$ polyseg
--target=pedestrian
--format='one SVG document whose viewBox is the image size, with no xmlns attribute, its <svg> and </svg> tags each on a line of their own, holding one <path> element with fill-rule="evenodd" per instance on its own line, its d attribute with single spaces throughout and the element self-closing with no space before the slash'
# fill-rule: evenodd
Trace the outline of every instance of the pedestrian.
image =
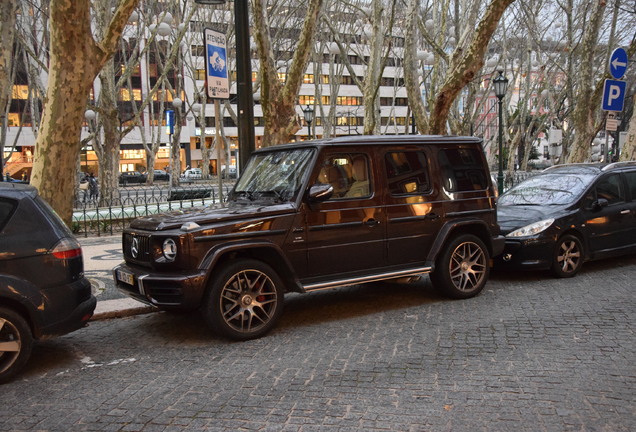
<svg viewBox="0 0 636 432">
<path fill-rule="evenodd" d="M 98 197 L 98 185 L 96 180 L 94 177 L 93 173 L 90 173 L 88 178 L 89 188 L 89 197 L 90 201 L 92 201 L 96 202 Z"/>
<path fill-rule="evenodd" d="M 28 177 L 26 171 L 24 171 L 22 175 L 22 181 L 26 182 L 28 181 Z"/>
</svg>

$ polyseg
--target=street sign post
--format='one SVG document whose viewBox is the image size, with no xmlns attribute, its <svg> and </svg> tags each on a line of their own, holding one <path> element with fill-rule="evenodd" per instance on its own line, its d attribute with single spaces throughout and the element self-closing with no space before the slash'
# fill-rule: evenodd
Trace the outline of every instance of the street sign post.
<svg viewBox="0 0 636 432">
<path fill-rule="evenodd" d="M 617 79 L 621 79 L 624 75 L 626 71 L 628 63 L 628 59 L 627 52 L 622 48 L 617 48 L 612 52 L 609 63 L 609 71 L 613 78 Z"/>
<path fill-rule="evenodd" d="M 617 80 L 606 79 L 605 81 L 603 94 L 602 109 L 605 111 L 622 111 L 624 107 L 624 102 L 626 90 L 626 82 Z"/>
<path fill-rule="evenodd" d="M 207 87 L 207 91 L 208 97 L 216 99 L 229 99 L 229 84 L 227 66 L 227 57 L 226 38 L 225 34 L 205 28 L 204 33 L 204 37 L 206 49 L 206 59 L 205 63 L 206 67 Z"/>
</svg>

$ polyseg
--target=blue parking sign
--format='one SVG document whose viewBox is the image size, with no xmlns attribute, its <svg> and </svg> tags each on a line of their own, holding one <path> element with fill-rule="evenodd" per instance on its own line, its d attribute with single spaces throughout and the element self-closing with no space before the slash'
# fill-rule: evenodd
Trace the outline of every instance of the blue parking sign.
<svg viewBox="0 0 636 432">
<path fill-rule="evenodd" d="M 603 94 L 602 109 L 606 111 L 622 111 L 624 107 L 624 102 L 626 90 L 626 82 L 624 81 L 607 79 L 605 81 Z"/>
<path fill-rule="evenodd" d="M 204 37 L 206 48 L 206 81 L 207 93 L 210 98 L 221 99 L 229 99 L 229 82 L 227 66 L 227 55 L 226 38 L 225 34 L 206 28 L 204 31 Z"/>
</svg>

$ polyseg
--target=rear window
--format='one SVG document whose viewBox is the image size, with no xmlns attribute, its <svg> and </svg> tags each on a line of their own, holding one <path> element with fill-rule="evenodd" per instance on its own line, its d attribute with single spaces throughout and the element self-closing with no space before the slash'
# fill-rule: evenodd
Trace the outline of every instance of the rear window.
<svg viewBox="0 0 636 432">
<path fill-rule="evenodd" d="M 484 168 L 483 160 L 483 156 L 480 150 L 473 148 L 459 148 L 457 149 L 444 149 L 439 151 L 439 161 L 441 166 L 445 189 L 448 192 L 461 192 L 468 191 L 483 190 L 488 187 L 488 176 Z"/>
<path fill-rule="evenodd" d="M 0 199 L 0 230 L 2 230 L 10 218 L 13 213 L 16 206 L 16 202 L 12 200 Z"/>
</svg>

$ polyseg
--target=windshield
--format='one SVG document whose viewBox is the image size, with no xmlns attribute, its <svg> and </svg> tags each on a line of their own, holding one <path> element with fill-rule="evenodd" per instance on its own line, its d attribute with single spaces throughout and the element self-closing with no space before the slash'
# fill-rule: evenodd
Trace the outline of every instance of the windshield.
<svg viewBox="0 0 636 432">
<path fill-rule="evenodd" d="M 559 173 L 545 173 L 528 179 L 514 187 L 500 197 L 498 203 L 502 205 L 564 205 L 571 204 L 583 194 L 585 190 L 594 178 L 592 175 Z"/>
<path fill-rule="evenodd" d="M 314 153 L 314 149 L 294 149 L 268 152 L 254 155 L 250 160 L 243 174 L 240 178 L 231 194 L 230 199 L 235 201 L 245 199 L 250 201 L 266 199 L 281 202 L 294 201 L 299 192 L 304 180 L 309 171 L 309 166 Z"/>
</svg>

